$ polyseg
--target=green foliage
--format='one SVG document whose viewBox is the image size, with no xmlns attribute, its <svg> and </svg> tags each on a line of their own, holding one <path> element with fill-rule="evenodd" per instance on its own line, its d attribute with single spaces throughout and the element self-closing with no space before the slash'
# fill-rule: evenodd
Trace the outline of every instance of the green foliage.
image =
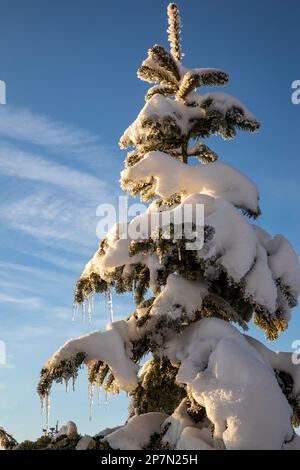
<svg viewBox="0 0 300 470">
<path fill-rule="evenodd" d="M 95 446 L 91 447 L 93 448 L 88 450 L 113 450 L 112 448 L 106 440 L 98 436 L 95 436 L 94 438 L 95 444 Z"/>
<path fill-rule="evenodd" d="M 160 83 L 161 85 L 172 86 L 170 87 L 176 86 L 176 80 L 174 84 L 174 79 L 170 73 L 162 68 L 149 61 L 147 65 L 143 64 L 138 70 L 137 74 L 139 78 L 150 83 Z"/>
<path fill-rule="evenodd" d="M 217 160 L 218 158 L 217 154 L 213 151 L 206 145 L 201 143 L 197 143 L 195 146 L 187 150 L 188 157 L 189 156 L 196 156 L 201 162 L 202 163 L 211 163 Z"/>
<path fill-rule="evenodd" d="M 283 313 L 279 308 L 272 317 L 268 312 L 258 306 L 254 306 L 255 310 L 253 320 L 257 326 L 265 331 L 266 338 L 272 341 L 278 339 L 279 333 L 285 331 L 288 326 L 288 321 L 284 318 Z"/>
<path fill-rule="evenodd" d="M 167 8 L 169 28 L 168 26 L 168 37 L 170 45 L 171 52 L 173 56 L 176 60 L 180 61 L 182 57 L 181 44 L 181 21 L 178 6 L 174 3 L 170 3 Z"/>
<path fill-rule="evenodd" d="M 164 434 L 163 432 L 161 433 L 153 433 L 150 437 L 149 443 L 142 449 L 145 450 L 156 451 L 160 450 L 165 451 L 171 450 L 169 444 L 164 442 L 162 442 L 162 439 Z"/>
<path fill-rule="evenodd" d="M 176 62 L 171 54 L 163 47 L 159 45 L 155 45 L 150 48 L 148 52 L 148 56 L 159 66 L 166 70 L 167 72 L 171 74 L 173 79 L 176 84 L 180 79 L 180 73 Z"/>
<path fill-rule="evenodd" d="M 26 440 L 24 441 L 17 446 L 19 447 L 15 450 L 37 450 L 37 448 L 35 442 L 28 440 Z"/>
<path fill-rule="evenodd" d="M 18 443 L 17 442 L 12 435 L 7 432 L 1 427 L 0 430 L 0 445 L 1 447 L 7 450 L 13 449 Z"/>
<path fill-rule="evenodd" d="M 146 101 L 150 100 L 155 94 L 159 94 L 165 96 L 171 96 L 175 94 L 176 92 L 176 88 L 175 86 L 165 85 L 159 85 L 152 87 L 148 90 L 146 95 L 145 98 Z"/>
<path fill-rule="evenodd" d="M 279 369 L 275 369 L 274 371 L 278 382 L 292 409 L 293 410 L 292 423 L 294 427 L 300 427 L 300 394 L 295 394 L 294 389 L 294 381 L 292 376 L 288 373 Z"/>
<path fill-rule="evenodd" d="M 26 440 L 19 444 L 16 450 L 75 450 L 78 443 L 81 437 L 76 431 L 68 436 L 64 435 L 59 436 L 57 439 L 46 436 L 45 435 L 40 437 L 35 441 Z"/>
<path fill-rule="evenodd" d="M 75 381 L 78 375 L 78 371 L 82 365 L 87 355 L 83 352 L 79 352 L 69 359 L 61 361 L 60 363 L 51 368 L 47 367 L 43 368 L 40 375 L 40 380 L 38 384 L 37 389 L 39 395 L 42 400 L 50 394 L 51 387 L 53 382 L 60 383 L 64 380 L 67 382 L 71 379 Z"/>
<path fill-rule="evenodd" d="M 77 282 L 74 296 L 74 300 L 76 304 L 83 303 L 85 299 L 89 297 L 90 293 L 102 293 L 108 291 L 108 286 L 107 282 L 102 279 L 97 273 L 93 272 L 87 277 L 81 277 Z"/>
<path fill-rule="evenodd" d="M 185 389 L 179 386 L 175 383 L 175 379 L 178 369 L 172 366 L 168 359 L 163 357 L 162 359 L 156 358 L 151 359 L 147 364 L 146 370 L 140 379 L 138 387 L 132 394 L 132 405 L 136 414 L 141 414 L 151 412 L 164 412 L 171 415 L 186 394 Z"/>
<path fill-rule="evenodd" d="M 176 100 L 185 102 L 185 97 L 192 91 L 196 88 L 200 86 L 201 82 L 199 74 L 195 73 L 191 71 L 187 71 L 189 72 L 186 72 L 182 80 L 177 92 L 176 96 Z"/>
</svg>

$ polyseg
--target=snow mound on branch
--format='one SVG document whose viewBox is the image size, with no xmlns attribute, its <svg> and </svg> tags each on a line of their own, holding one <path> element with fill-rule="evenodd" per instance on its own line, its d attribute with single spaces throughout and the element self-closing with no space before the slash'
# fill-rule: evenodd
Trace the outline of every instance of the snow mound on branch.
<svg viewBox="0 0 300 470">
<path fill-rule="evenodd" d="M 253 131 L 259 129 L 259 124 L 247 108 L 237 99 L 225 93 L 208 93 L 201 95 L 195 92 L 190 92 L 188 97 L 188 101 L 193 106 L 188 106 L 173 99 L 164 96 L 160 94 L 156 94 L 151 97 L 144 106 L 135 120 L 126 130 L 120 140 L 120 144 L 121 148 L 126 148 L 130 146 L 139 146 L 142 142 L 146 143 L 149 130 L 145 124 L 148 120 L 158 120 L 161 124 L 165 120 L 171 119 L 177 126 L 182 136 L 187 136 L 191 130 L 196 120 L 205 120 L 211 112 L 215 112 L 221 115 L 224 121 L 229 118 L 234 110 L 238 110 L 238 115 L 234 124 L 242 128 L 248 124 Z M 204 70 L 200 70 L 201 75 Z"/>
<path fill-rule="evenodd" d="M 104 332 L 96 331 L 75 339 L 68 340 L 48 361 L 45 366 L 49 370 L 58 365 L 62 361 L 70 359 L 76 354 L 83 351 L 86 355 L 85 363 L 94 360 L 98 360 L 107 364 L 110 368 L 116 380 L 117 385 L 122 389 L 129 392 L 135 389 L 137 385 L 137 374 L 138 366 L 130 359 L 131 353 L 131 345 L 130 340 L 135 339 L 135 322 L 133 318 L 131 321 L 118 321 L 108 325 L 108 330 Z"/>
<path fill-rule="evenodd" d="M 298 364 L 292 359 L 295 353 L 283 352 L 275 352 L 266 347 L 262 343 L 255 339 L 247 335 L 244 335 L 250 345 L 254 347 L 260 354 L 264 359 L 265 362 L 273 369 L 275 369 L 289 373 L 293 379 L 293 394 L 296 396 L 300 394 L 300 364 Z"/>
<path fill-rule="evenodd" d="M 163 212 L 165 220 L 178 220 L 178 214 L 182 214 L 185 206 L 191 208 L 192 221 L 196 222 L 197 206 L 204 205 L 204 223 L 216 229 L 212 241 L 199 250 L 199 258 L 206 260 L 217 257 L 219 266 L 223 266 L 228 273 L 235 281 L 239 281 L 251 268 L 256 254 L 256 235 L 252 227 L 248 222 L 231 204 L 224 200 L 218 199 L 202 194 L 192 194 L 184 199 L 181 204 L 172 210 Z M 133 239 L 146 240 L 160 227 L 164 226 L 161 220 L 153 216 L 156 207 L 152 205 L 146 212 L 134 218 L 128 225 L 128 239 L 120 239 L 118 234 L 122 232 L 121 224 L 114 225 L 108 235 L 109 245 L 104 255 L 99 255 L 98 251 L 93 258 L 86 266 L 81 277 L 87 276 L 92 272 L 98 272 L 102 278 L 106 279 L 110 272 L 116 267 L 129 264 L 140 263 L 153 267 L 153 255 L 138 254 L 130 257 L 128 251 L 132 239 L 130 235 L 134 235 Z M 139 227 L 139 234 L 137 234 L 134 227 Z M 154 267 L 158 267 L 158 263 L 154 263 Z M 160 213 L 156 209 L 156 214 Z"/>
<path fill-rule="evenodd" d="M 176 450 L 215 450 L 208 442 L 211 440 L 210 435 L 210 431 L 206 428 L 201 429 L 194 427 L 187 426 L 183 430 L 176 446 Z"/>
<path fill-rule="evenodd" d="M 105 439 L 113 449 L 132 450 L 141 450 L 149 444 L 151 436 L 155 433 L 160 433 L 161 425 L 167 417 L 166 413 L 155 412 L 151 412 L 140 415 L 136 415 L 129 419 L 127 423 L 119 429 L 108 435 L 106 435 Z"/>
<path fill-rule="evenodd" d="M 65 425 L 61 426 L 61 427 L 58 432 L 55 436 L 55 439 L 59 438 L 59 437 L 64 435 L 69 436 L 73 433 L 77 433 L 77 428 L 76 424 L 72 421 L 68 421 Z"/>
<path fill-rule="evenodd" d="M 172 313 L 172 318 L 174 319 L 179 318 L 182 314 L 182 305 L 186 313 L 189 317 L 193 317 L 193 315 L 197 309 L 201 308 L 203 299 L 207 294 L 208 288 L 203 282 L 187 280 L 180 276 L 173 274 L 168 276 L 167 283 L 164 289 L 155 300 L 150 314 L 157 316 Z"/>
<path fill-rule="evenodd" d="M 220 112 L 224 115 L 234 107 L 235 108 L 242 110 L 243 115 L 246 120 L 255 122 L 256 120 L 254 116 L 246 107 L 243 103 L 236 98 L 228 94 L 220 92 L 217 92 L 201 94 L 194 92 L 189 95 L 189 101 L 192 101 L 196 103 L 200 106 L 208 100 L 212 100 L 212 104 L 210 106 L 210 110 L 213 109 Z"/>
<path fill-rule="evenodd" d="M 274 281 L 272 272 L 269 267 L 268 260 L 268 256 L 266 251 L 258 241 L 256 247 L 256 254 L 254 260 L 254 264 L 252 268 L 245 278 L 245 292 L 250 298 L 254 299 L 255 303 L 264 307 L 270 312 L 274 312 L 276 308 L 277 294 L 277 288 Z"/>
<path fill-rule="evenodd" d="M 77 444 L 76 449 L 76 450 L 80 451 L 81 450 L 87 450 L 91 442 L 93 442 L 93 438 L 92 437 L 88 435 L 84 435 L 79 441 Z"/>
<path fill-rule="evenodd" d="M 198 118 L 205 118 L 206 112 L 199 107 L 188 107 L 184 104 L 156 93 L 145 105 L 140 112 L 136 119 L 127 129 L 121 138 L 121 142 L 127 143 L 130 145 L 138 145 L 143 135 L 144 137 L 145 131 L 143 124 L 144 120 L 156 116 L 162 119 L 165 117 L 172 117 L 181 130 L 182 134 L 187 134 L 192 125 L 189 119 Z"/>
<path fill-rule="evenodd" d="M 186 399 L 183 399 L 172 415 L 167 418 L 162 425 L 162 433 L 163 431 L 162 443 L 168 445 L 171 449 L 184 450 L 213 450 L 213 441 L 210 428 L 204 426 L 201 422 L 197 424 L 191 419 L 187 412 L 186 405 L 187 407 Z M 167 429 L 166 433 L 163 429 Z"/>
<path fill-rule="evenodd" d="M 300 292 L 300 288 L 299 265 L 297 256 L 290 243 L 281 235 L 276 235 L 273 239 L 269 241 L 266 248 L 269 254 L 268 263 L 276 279 L 280 280 L 285 286 L 289 286 L 293 295 L 297 298 Z"/>
<path fill-rule="evenodd" d="M 225 199 L 238 207 L 252 211 L 254 213 L 258 213 L 258 203 L 259 195 L 255 184 L 247 177 L 229 165 L 219 162 L 215 162 L 204 165 L 194 166 L 190 166 L 183 163 L 177 159 L 163 152 L 153 151 L 146 154 L 143 159 L 133 166 L 122 171 L 121 176 L 121 182 L 144 180 L 153 176 L 156 182 L 155 191 L 157 195 L 163 198 L 167 198 L 176 193 L 187 194 L 200 193 L 207 194 L 216 198 L 221 198 Z"/>
<path fill-rule="evenodd" d="M 278 384 L 273 371 L 269 364 L 255 347 L 251 345 L 244 336 L 228 323 L 218 319 L 203 319 L 189 327 L 178 337 L 167 344 L 166 352 L 173 363 L 181 363 L 177 377 L 177 382 L 187 384 L 195 400 L 206 409 L 207 416 L 214 425 L 214 446 L 231 450 L 240 449 L 281 449 L 285 441 L 291 440 L 294 434 L 291 424 L 292 411 Z"/>
<path fill-rule="evenodd" d="M 300 280 L 298 262 L 298 257 L 287 240 L 282 235 L 277 235 L 273 238 L 261 228 L 251 224 L 231 203 L 221 198 L 217 199 L 207 195 L 197 193 L 188 196 L 175 208 L 161 212 L 155 203 L 151 205 L 146 212 L 134 218 L 126 227 L 128 239 L 120 239 L 119 235 L 125 228 L 124 224 L 116 224 L 110 231 L 107 237 L 108 247 L 103 255 L 96 253 L 83 272 L 82 277 L 88 277 L 90 273 L 95 272 L 99 274 L 101 278 L 110 282 L 111 273 L 119 266 L 127 266 L 123 273 L 124 276 L 130 275 L 132 265 L 139 263 L 148 267 L 150 272 L 150 286 L 156 294 L 156 274 L 163 266 L 155 253 L 139 253 L 133 256 L 129 256 L 129 247 L 132 240 L 147 240 L 157 229 L 170 221 L 183 220 L 179 216 L 187 207 L 191 208 L 192 220 L 197 223 L 197 207 L 204 205 L 204 225 L 214 228 L 214 235 L 197 252 L 198 261 L 203 260 L 207 263 L 205 275 L 209 278 L 217 278 L 221 269 L 225 270 L 231 280 L 236 283 L 243 283 L 244 295 L 245 299 L 272 314 L 280 307 L 286 320 L 290 319 L 290 307 L 294 306 L 300 291 Z M 169 292 L 169 288 L 157 299 L 160 310 L 170 302 L 169 298 L 163 299 Z M 173 289 L 171 303 L 181 303 L 175 301 L 176 289 Z M 188 297 L 195 299 L 193 294 L 185 295 L 182 291 L 181 299 Z M 286 293 L 292 294 L 292 301 L 287 300 Z M 160 214 L 164 214 L 164 219 L 156 217 Z M 199 295 L 204 294 L 198 290 Z"/>
<path fill-rule="evenodd" d="M 252 227 L 244 217 L 228 202 L 224 200 L 202 195 L 198 195 L 196 203 L 205 205 L 205 223 L 215 229 L 213 239 L 199 251 L 199 257 L 205 260 L 216 258 L 217 265 L 223 266 L 233 280 L 237 282 L 249 271 L 254 261 L 256 253 L 256 237 Z"/>
</svg>

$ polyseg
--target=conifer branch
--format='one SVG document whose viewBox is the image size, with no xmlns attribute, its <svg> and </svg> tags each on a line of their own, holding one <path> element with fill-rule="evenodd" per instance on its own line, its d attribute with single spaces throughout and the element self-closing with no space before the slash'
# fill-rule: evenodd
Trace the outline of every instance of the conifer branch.
<svg viewBox="0 0 300 470">
<path fill-rule="evenodd" d="M 143 62 L 143 63 L 138 70 L 137 74 L 139 78 L 150 83 L 161 83 L 162 85 L 166 85 L 178 87 L 178 82 L 172 74 L 171 74 L 165 69 L 161 67 L 152 61 L 147 60 Z"/>
<path fill-rule="evenodd" d="M 157 85 L 158 86 L 151 87 L 148 91 L 145 97 L 146 102 L 147 101 L 151 99 L 155 94 L 159 94 L 165 96 L 171 96 L 175 94 L 176 92 L 176 88 L 172 86 L 166 85 L 165 86 Z"/>
<path fill-rule="evenodd" d="M 161 67 L 168 71 L 174 78 L 175 80 L 179 81 L 180 79 L 180 73 L 176 63 L 174 59 L 170 53 L 163 47 L 159 45 L 156 44 L 149 49 L 148 54 L 150 59 L 151 59 Z"/>
<path fill-rule="evenodd" d="M 183 78 L 175 98 L 179 101 L 184 101 L 185 97 L 192 91 L 199 87 L 201 83 L 200 80 L 200 76 L 190 71 L 186 72 Z"/>
<path fill-rule="evenodd" d="M 169 26 L 167 31 L 168 33 L 168 38 L 170 45 L 170 49 L 171 53 L 176 60 L 181 61 L 182 57 L 181 42 L 181 21 L 178 6 L 174 3 L 170 3 L 167 9 Z"/>
</svg>

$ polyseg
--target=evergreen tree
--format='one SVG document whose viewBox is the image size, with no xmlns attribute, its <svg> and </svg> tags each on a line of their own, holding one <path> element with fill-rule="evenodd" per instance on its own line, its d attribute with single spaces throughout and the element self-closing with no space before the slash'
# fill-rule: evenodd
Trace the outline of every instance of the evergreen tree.
<svg viewBox="0 0 300 470">
<path fill-rule="evenodd" d="M 273 237 L 249 220 L 260 215 L 258 190 L 252 181 L 229 165 L 218 161 L 218 155 L 202 140 L 216 134 L 232 140 L 238 130 L 254 132 L 260 128 L 257 120 L 238 100 L 224 93 L 201 93 L 203 87 L 224 86 L 230 77 L 222 70 L 207 68 L 186 69 L 183 64 L 178 5 L 171 3 L 168 7 L 170 52 L 160 45 L 154 45 L 138 70 L 139 78 L 152 84 L 145 97 L 146 103 L 138 116 L 120 139 L 120 148 L 130 148 L 121 175 L 121 187 L 132 195 L 151 202 L 145 214 L 139 215 L 127 224 L 116 224 L 101 243 L 93 258 L 86 266 L 76 286 L 75 303 L 90 306 L 93 294 L 105 294 L 111 306 L 113 289 L 118 294 L 133 291 L 136 307 L 127 320 L 112 322 L 104 333 L 97 331 L 80 338 L 70 340 L 51 357 L 42 370 L 38 391 L 43 402 L 49 400 L 52 383 L 76 378 L 80 365 L 87 364 L 91 398 L 95 384 L 114 394 L 124 389 L 131 397 L 129 419 L 125 425 L 106 435 L 98 443 L 98 448 L 163 448 L 192 449 L 296 448 L 300 444 L 292 425 L 298 425 L 300 416 L 300 372 L 288 353 L 275 354 L 257 341 L 241 333 L 232 323 L 246 330 L 251 320 L 265 330 L 267 338 L 273 340 L 287 328 L 291 310 L 296 304 L 300 288 L 297 256 L 288 241 L 281 234 Z M 177 238 L 176 215 L 189 204 L 193 210 L 199 203 L 204 206 L 203 246 L 187 250 L 187 242 L 196 241 L 198 230 L 195 219 L 191 220 L 190 237 Z M 140 226 L 140 237 L 123 237 L 124 225 L 130 234 Z M 157 223 L 149 227 L 149 220 L 154 213 Z M 164 215 L 169 217 L 168 226 L 163 223 Z M 151 358 L 139 368 L 149 353 Z"/>
</svg>

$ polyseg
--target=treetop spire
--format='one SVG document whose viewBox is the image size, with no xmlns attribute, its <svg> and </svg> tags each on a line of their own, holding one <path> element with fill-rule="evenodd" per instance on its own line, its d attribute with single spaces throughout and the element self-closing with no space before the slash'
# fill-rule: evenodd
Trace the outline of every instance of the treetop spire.
<svg viewBox="0 0 300 470">
<path fill-rule="evenodd" d="M 168 22 L 169 26 L 167 30 L 168 34 L 168 38 L 170 45 L 170 49 L 171 53 L 176 60 L 181 61 L 182 57 L 181 38 L 181 20 L 178 5 L 174 3 L 170 3 L 167 8 L 168 18 Z"/>
</svg>

